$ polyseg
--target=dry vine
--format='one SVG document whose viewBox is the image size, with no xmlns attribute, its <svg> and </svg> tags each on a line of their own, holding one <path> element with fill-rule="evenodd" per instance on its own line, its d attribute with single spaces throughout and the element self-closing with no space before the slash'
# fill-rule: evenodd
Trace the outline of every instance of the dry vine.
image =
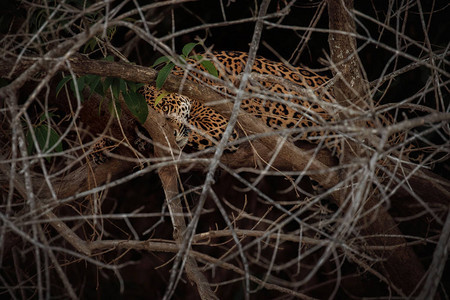
<svg viewBox="0 0 450 300">
<path fill-rule="evenodd" d="M 259 4 L 217 1 L 217 18 L 224 21 L 205 22 L 200 8 L 190 1 L 164 1 L 143 5 L 135 1 L 36 1 L 14 3 L 1 34 L 0 78 L 7 80 L 0 89 L 1 128 L 0 179 L 2 200 L 0 206 L 0 295 L 16 299 L 35 297 L 105 298 L 109 296 L 195 299 L 276 298 L 418 297 L 423 299 L 448 297 L 448 254 L 450 242 L 450 181 L 444 176 L 449 169 L 449 103 L 448 40 L 434 40 L 433 18 L 441 19 L 447 6 L 437 0 L 427 7 L 420 1 L 389 1 L 385 6 L 363 6 L 354 8 L 352 0 L 328 0 L 298 9 L 308 1 L 263 1 Z M 234 101 L 227 101 L 211 87 L 169 76 L 164 89 L 194 98 L 230 118 L 230 124 L 219 146 L 202 152 L 182 152 L 175 143 L 171 124 L 151 107 L 146 122 L 136 129 L 137 122 L 122 100 L 120 120 L 112 115 L 118 110 L 104 105 L 105 99 L 86 88 L 82 93 L 72 93 L 67 84 L 57 96 L 56 87 L 63 73 L 74 78 L 86 75 L 119 78 L 134 82 L 154 84 L 158 71 L 147 67 L 157 54 L 175 56 L 183 37 L 189 40 L 206 32 L 213 33 L 202 43 L 212 44 L 218 29 L 231 30 L 233 26 L 252 27 L 240 49 L 249 52 L 248 68 L 240 77 Z M 323 128 L 340 134 L 345 142 L 339 162 L 327 149 L 291 137 L 305 128 L 273 131 L 253 116 L 239 110 L 247 82 L 264 79 L 297 90 L 297 86 L 278 77 L 250 73 L 250 67 L 258 51 L 289 64 L 305 56 L 309 38 L 328 35 L 329 54 L 322 60 L 333 77 L 330 85 L 335 97 L 336 124 L 320 124 Z M 44 124 L 56 132 L 65 149 L 58 152 L 47 145 L 30 152 L 30 136 L 36 146 L 38 127 Z M 416 73 L 430 76 L 395 102 L 376 103 L 396 96 L 405 76 Z M 94 143 L 106 136 L 114 143 L 105 163 L 94 164 L 91 157 Z M 371 56 L 383 51 L 391 55 L 375 72 L 366 65 L 365 48 L 373 47 Z M 268 33 L 291 32 L 294 42 L 283 54 Z M 404 152 L 412 141 L 427 151 L 424 159 L 418 164 L 409 161 Z M 366 128 L 364 120 L 387 113 L 393 116 L 394 124 Z M 241 133 L 238 152 L 226 153 L 227 136 L 236 127 Z M 140 151 L 133 141 L 138 136 L 152 145 Z M 291 20 L 304 9 L 310 13 L 306 22 Z M 396 144 L 388 144 L 386 139 L 394 133 L 404 137 Z M 236 18 L 239 5 L 248 9 L 250 15 Z M 313 192 L 309 178 L 320 183 L 324 190 Z M 422 29 L 420 38 L 410 36 L 407 28 Z M 197 13 L 194 25 L 183 18 Z M 116 62 L 98 59 L 107 55 L 116 56 Z M 279 97 L 262 90 L 258 97 Z M 419 19 L 419 24 L 409 24 L 412 17 Z M 131 57 L 140 64 L 128 63 Z"/>
</svg>

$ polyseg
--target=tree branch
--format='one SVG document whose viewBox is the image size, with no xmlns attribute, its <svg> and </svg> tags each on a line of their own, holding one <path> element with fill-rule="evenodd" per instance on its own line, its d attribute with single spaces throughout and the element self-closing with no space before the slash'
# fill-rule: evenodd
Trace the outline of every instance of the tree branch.
<svg viewBox="0 0 450 300">
<path fill-rule="evenodd" d="M 365 111 L 374 107 L 368 95 L 370 96 L 368 82 L 363 78 L 364 71 L 359 60 L 355 36 L 356 30 L 354 18 L 351 13 L 353 9 L 353 0 L 328 0 L 329 26 L 330 30 L 329 39 L 332 60 L 334 64 L 334 69 L 337 74 L 338 78 L 333 90 L 337 101 L 345 107 L 355 105 Z M 416 289 L 424 275 L 424 270 L 422 265 L 412 249 L 406 246 L 403 248 L 394 250 L 381 266 L 393 285 L 398 287 L 407 295 L 411 296 Z M 385 209 L 379 207 L 377 211 L 378 217 L 367 216 L 364 222 L 369 222 L 366 227 L 362 225 L 366 234 L 387 234 L 399 237 L 391 239 L 369 239 L 368 242 L 372 245 L 388 245 L 406 243 L 404 239 L 400 238 L 401 233 L 393 219 Z M 359 143 L 350 142 L 350 149 L 344 147 L 341 163 L 350 163 L 354 158 L 368 156 L 361 148 Z M 371 195 L 362 206 L 365 211 L 370 211 L 373 207 L 377 207 L 379 202 L 378 196 Z M 346 190 L 341 196 L 342 202 L 351 192 Z M 348 178 L 350 170 L 341 174 L 341 179 Z M 342 119 L 346 119 L 345 110 L 341 114 Z M 365 127 L 363 122 L 360 126 Z M 350 34 L 336 33 L 342 32 Z"/>
</svg>

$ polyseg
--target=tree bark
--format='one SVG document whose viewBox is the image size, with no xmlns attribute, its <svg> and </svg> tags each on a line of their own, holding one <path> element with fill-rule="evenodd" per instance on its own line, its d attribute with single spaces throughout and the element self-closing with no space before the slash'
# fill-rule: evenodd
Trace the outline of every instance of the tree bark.
<svg viewBox="0 0 450 300">
<path fill-rule="evenodd" d="M 372 108 L 373 104 L 369 96 L 369 86 L 364 77 L 364 72 L 358 56 L 356 37 L 356 28 L 353 13 L 353 0 L 328 0 L 329 27 L 330 31 L 329 42 L 333 69 L 338 78 L 333 90 L 337 102 L 344 107 L 355 108 L 363 112 Z M 384 252 L 378 253 L 386 259 L 377 265 L 378 267 L 391 283 L 402 296 L 412 296 L 425 273 L 423 266 L 411 247 L 398 248 L 391 252 Z M 366 239 L 370 245 L 381 245 L 406 244 L 405 240 L 400 237 L 402 234 L 393 219 L 383 207 L 377 211 L 377 216 L 367 218 L 367 224 L 361 224 L 363 235 L 383 235 L 392 236 L 392 238 L 382 238 Z M 350 147 L 343 147 L 343 156 L 340 163 L 349 163 L 354 159 L 365 155 L 360 146 L 361 143 L 349 142 Z M 364 210 L 369 210 L 379 204 L 376 196 L 369 196 L 364 205 Z M 340 174 L 341 179 L 345 180 L 351 171 L 345 170 Z M 351 117 L 344 109 L 340 115 L 341 120 Z M 349 190 L 340 195 L 341 201 L 347 197 Z M 365 127 L 362 122 L 360 126 Z"/>
</svg>

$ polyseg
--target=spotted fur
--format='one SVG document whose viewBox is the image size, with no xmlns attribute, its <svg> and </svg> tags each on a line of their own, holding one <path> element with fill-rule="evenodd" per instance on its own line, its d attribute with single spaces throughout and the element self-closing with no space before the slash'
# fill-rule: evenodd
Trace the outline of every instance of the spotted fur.
<svg viewBox="0 0 450 300">
<path fill-rule="evenodd" d="M 329 79 L 304 68 L 289 67 L 282 63 L 271 61 L 261 57 L 257 57 L 251 70 L 254 74 L 275 76 L 290 82 L 298 89 L 290 89 L 286 83 L 269 80 L 250 80 L 246 90 L 249 94 L 261 94 L 266 97 L 252 97 L 243 99 L 241 108 L 254 116 L 263 120 L 266 125 L 272 128 L 306 128 L 310 129 L 334 120 L 332 115 L 323 103 L 332 103 L 334 98 L 323 88 Z M 203 105 L 194 99 L 190 99 L 175 93 L 165 95 L 156 106 L 157 110 L 176 123 L 178 129 L 176 132 L 177 140 L 181 140 L 180 135 L 187 136 L 187 144 L 198 151 L 213 146 L 220 140 L 227 125 L 228 120 L 213 109 Z M 194 65 L 195 69 L 189 73 L 180 68 L 174 68 L 173 75 L 184 76 L 188 80 L 216 87 L 230 97 L 234 95 L 231 87 L 238 87 L 240 76 L 244 70 L 248 55 L 242 52 L 230 51 L 221 51 L 208 55 L 204 55 L 204 58 L 214 63 L 219 75 L 216 80 L 194 71 L 207 71 L 198 61 L 191 60 L 187 63 Z M 162 92 L 150 85 L 145 87 L 144 94 L 149 105 L 155 106 L 155 100 Z M 321 135 L 327 135 L 325 131 L 303 130 L 297 138 L 304 140 L 319 141 L 310 139 Z M 336 142 L 331 138 L 327 138 L 324 145 L 331 149 L 336 147 Z M 185 101 L 190 102 L 190 110 L 187 114 L 184 108 L 189 107 Z M 235 140 L 238 136 L 235 130 L 230 140 Z"/>
<path fill-rule="evenodd" d="M 167 93 L 150 85 L 144 86 L 144 94 L 148 104 L 163 114 L 168 119 L 174 123 L 176 129 L 174 133 L 177 144 L 183 148 L 186 144 L 193 149 L 200 150 L 210 147 L 216 144 L 221 140 L 223 132 L 228 124 L 228 119 L 218 113 L 213 109 L 203 105 L 197 101 L 186 97 L 176 93 Z M 238 135 L 235 129 L 231 135 L 231 140 L 237 139 Z M 229 147 L 229 151 L 237 150 L 233 147 Z M 157 98 L 162 98 L 155 104 Z"/>
</svg>

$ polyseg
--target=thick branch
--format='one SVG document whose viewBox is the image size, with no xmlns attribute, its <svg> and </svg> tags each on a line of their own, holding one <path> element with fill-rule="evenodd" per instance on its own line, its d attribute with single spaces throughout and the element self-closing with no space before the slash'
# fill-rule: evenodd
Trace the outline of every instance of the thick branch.
<svg viewBox="0 0 450 300">
<path fill-rule="evenodd" d="M 350 107 L 355 105 L 365 110 L 374 105 L 364 102 L 366 96 L 369 90 L 367 81 L 363 78 L 363 71 L 358 56 L 355 36 L 356 30 L 355 22 L 351 13 L 353 6 L 353 0 L 328 0 L 329 27 L 331 31 L 329 35 L 329 42 L 331 55 L 331 59 L 335 66 L 334 71 L 338 77 L 334 89 L 336 101 L 344 106 Z"/>
<path fill-rule="evenodd" d="M 332 60 L 335 66 L 338 78 L 334 88 L 335 97 L 337 102 L 347 107 L 355 105 L 363 110 L 373 107 L 372 103 L 363 101 L 370 95 L 367 82 L 363 79 L 363 71 L 358 56 L 355 36 L 356 30 L 355 23 L 351 12 L 353 8 L 353 0 L 328 0 L 329 26 L 330 30 L 329 39 Z M 424 269 L 414 252 L 410 247 L 405 246 L 390 253 L 390 257 L 381 265 L 386 275 L 394 285 L 398 287 L 407 295 L 412 295 L 424 275 Z M 379 209 L 377 218 L 368 220 L 371 224 L 364 229 L 365 234 L 386 234 L 399 237 L 400 238 L 368 240 L 369 244 L 385 245 L 405 243 L 395 222 L 385 209 Z M 346 163 L 351 162 L 353 158 L 367 155 L 357 143 L 350 143 L 350 149 L 343 149 L 342 162 Z M 364 205 L 364 210 L 369 210 L 378 204 L 377 196 L 370 196 Z M 341 201 L 347 197 L 349 191 L 344 191 L 341 196 Z M 343 180 L 349 175 L 345 173 L 340 175 Z M 345 111 L 339 116 L 345 120 Z"/>
<path fill-rule="evenodd" d="M 129 64 L 106 62 L 96 62 L 80 58 L 71 60 L 71 66 L 76 73 L 83 74 L 91 73 L 106 76 L 118 77 L 139 82 L 153 82 L 157 71 L 146 68 Z M 339 183 L 338 176 L 326 176 L 334 172 L 325 173 L 327 166 L 319 161 L 309 153 L 303 151 L 289 142 L 286 141 L 274 163 L 274 167 L 283 166 L 292 170 L 303 170 L 307 165 L 311 171 L 322 171 L 311 177 L 326 187 L 333 187 Z M 416 285 L 423 271 L 414 254 L 409 248 L 397 251 L 390 258 L 385 265 L 390 278 L 406 292 L 412 291 Z M 283 140 L 278 136 L 274 135 L 272 130 L 266 127 L 257 118 L 242 112 L 239 118 L 239 123 L 249 134 L 260 133 L 272 134 L 262 138 L 257 142 L 267 149 L 272 150 Z M 223 98 L 205 87 L 188 82 L 184 85 L 183 93 L 204 103 Z M 401 234 L 395 227 L 395 221 L 384 211 L 378 216 L 377 221 L 365 229 L 368 234 L 378 233 Z M 170 75 L 164 89 L 174 92 L 179 92 L 180 79 Z M 225 155 L 222 159 L 232 164 L 234 155 L 242 158 L 251 156 L 247 147 L 247 152 L 244 156 L 241 151 L 232 155 Z M 231 111 L 229 104 L 216 105 L 215 109 L 226 115 Z M 430 177 L 417 177 L 422 184 L 417 186 L 420 192 L 421 187 L 427 186 Z M 262 150 L 259 154 L 263 154 L 266 161 L 270 160 L 270 153 Z M 373 198 L 367 205 L 374 206 L 378 204 Z M 387 243 L 401 244 L 401 240 L 391 240 Z M 251 166 L 254 162 L 250 159 L 245 161 L 247 166 Z M 423 190 L 421 195 L 426 195 L 427 191 Z M 404 265 L 408 265 L 409 270 L 405 269 Z M 409 264 L 402 264 L 406 260 Z M 384 243 L 384 240 L 377 243 Z M 422 176 L 419 171 L 418 176 Z"/>
<path fill-rule="evenodd" d="M 155 81 L 157 72 L 150 68 L 118 62 L 97 61 L 80 57 L 71 60 L 71 66 L 77 74 L 97 74 L 103 76 L 117 77 L 136 82 L 150 83 Z M 320 152 L 318 156 L 314 156 L 289 143 L 285 143 L 286 150 L 282 151 L 274 164 L 276 168 L 302 171 L 307 163 L 312 160 L 321 161 L 312 164 L 309 170 L 325 170 L 333 164 L 327 151 Z M 267 150 L 273 149 L 279 141 L 279 137 L 263 125 L 260 120 L 242 111 L 238 122 L 249 134 L 264 133 L 273 134 L 253 143 L 256 149 L 260 150 L 258 154 L 266 160 L 270 159 L 270 154 Z M 428 172 L 427 177 L 420 170 L 411 179 L 416 181 L 415 192 L 422 196 L 427 196 L 428 202 L 440 201 L 448 196 L 436 189 L 435 197 L 430 198 L 429 191 L 426 187 L 432 182 L 446 182 L 446 180 Z M 222 99 L 224 98 L 205 86 L 186 81 L 183 86 L 182 93 L 205 104 Z M 238 167 L 253 166 L 253 153 L 249 153 L 250 147 L 243 151 L 239 151 L 234 154 L 225 154 L 221 159 L 231 167 Z M 175 76 L 169 76 L 164 88 L 170 92 L 178 92 L 182 80 Z M 224 104 L 217 104 L 213 107 L 227 117 L 230 113 L 230 105 Z M 0 74 L 5 74 L 14 66 L 13 62 L 3 61 L 0 65 Z M 324 176 L 312 177 L 326 187 L 333 187 L 337 181 L 328 181 Z M 22 71 L 34 61 L 24 60 L 17 66 L 17 70 Z M 134 128 L 129 128 L 133 122 L 128 122 L 124 128 L 126 132 L 134 132 Z M 96 112 L 95 108 L 86 111 Z M 111 174 L 117 173 L 112 170 Z M 94 102 L 93 107 L 98 104 Z"/>
<path fill-rule="evenodd" d="M 174 229 L 173 236 L 178 246 L 182 246 L 186 226 L 183 214 L 183 210 L 179 194 L 177 178 L 178 170 L 176 165 L 169 165 L 159 169 L 158 173 L 162 183 Z M 143 125 L 151 136 L 155 146 L 155 157 L 171 157 L 176 161 L 177 154 L 171 151 L 171 149 L 178 149 L 174 138 L 172 129 L 164 117 L 150 107 L 147 120 Z M 188 255 L 185 267 L 188 278 L 195 283 L 198 289 L 201 299 L 215 299 L 217 298 L 211 289 L 209 284 L 204 274 L 200 272 L 196 261 L 194 257 Z M 192 249 L 185 249 L 189 252 Z M 165 146 L 164 148 L 160 146 Z"/>
</svg>

